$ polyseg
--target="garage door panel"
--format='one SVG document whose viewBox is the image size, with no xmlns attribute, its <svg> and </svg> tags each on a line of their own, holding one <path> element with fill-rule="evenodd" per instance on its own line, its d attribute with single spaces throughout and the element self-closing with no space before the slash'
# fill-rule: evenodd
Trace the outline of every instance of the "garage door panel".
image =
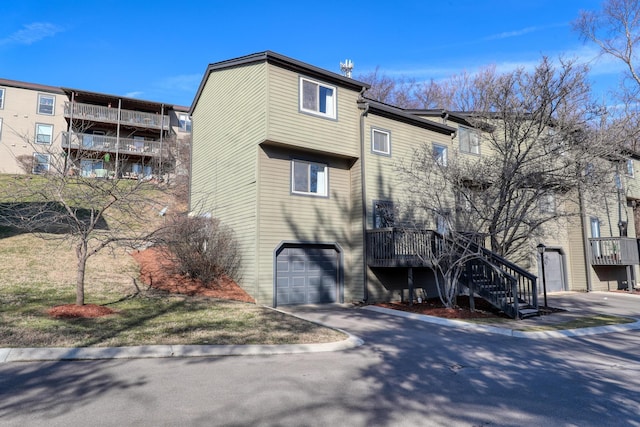
<svg viewBox="0 0 640 427">
<path fill-rule="evenodd" d="M 338 255 L 336 250 L 332 248 L 321 248 L 308 245 L 308 246 L 293 247 L 285 248 L 276 255 L 276 288 L 277 305 L 330 303 L 338 301 Z"/>
</svg>

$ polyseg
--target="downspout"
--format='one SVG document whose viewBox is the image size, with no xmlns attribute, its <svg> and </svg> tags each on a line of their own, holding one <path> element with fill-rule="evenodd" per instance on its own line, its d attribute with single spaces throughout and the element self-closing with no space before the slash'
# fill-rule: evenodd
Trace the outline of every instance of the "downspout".
<svg viewBox="0 0 640 427">
<path fill-rule="evenodd" d="M 583 248 L 585 264 L 584 263 L 585 268 L 587 287 L 587 292 L 592 292 L 592 282 L 590 264 L 591 255 L 590 254 L 590 246 L 588 238 L 587 231 L 586 215 L 584 207 L 584 199 L 582 187 L 580 186 L 578 190 L 581 229 L 583 241 Z"/>
<path fill-rule="evenodd" d="M 120 137 L 120 133 L 121 111 L 121 100 L 119 97 L 118 104 L 117 121 L 116 144 L 116 151 L 115 168 L 114 172 L 115 174 L 114 178 L 117 179 L 119 178 L 119 155 Z"/>
<path fill-rule="evenodd" d="M 358 100 L 358 107 L 361 111 L 360 120 L 360 152 L 361 174 L 361 187 L 362 223 L 363 255 L 363 302 L 367 303 L 369 298 L 368 285 L 368 274 L 367 251 L 367 238 L 366 234 L 367 228 L 367 207 L 366 184 L 365 151 L 365 125 L 364 120 L 368 113 L 369 109 L 369 103 L 364 100 L 363 95 L 366 89 L 363 87 Z"/>
</svg>

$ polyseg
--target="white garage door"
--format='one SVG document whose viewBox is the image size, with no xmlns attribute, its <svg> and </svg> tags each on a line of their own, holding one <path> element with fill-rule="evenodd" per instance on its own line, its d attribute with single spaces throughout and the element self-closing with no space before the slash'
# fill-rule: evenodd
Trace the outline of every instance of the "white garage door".
<svg viewBox="0 0 640 427">
<path fill-rule="evenodd" d="M 315 245 L 299 245 L 301 246 L 285 247 L 276 255 L 276 305 L 333 303 L 338 301 L 338 293 L 339 255 L 335 248 Z"/>
</svg>

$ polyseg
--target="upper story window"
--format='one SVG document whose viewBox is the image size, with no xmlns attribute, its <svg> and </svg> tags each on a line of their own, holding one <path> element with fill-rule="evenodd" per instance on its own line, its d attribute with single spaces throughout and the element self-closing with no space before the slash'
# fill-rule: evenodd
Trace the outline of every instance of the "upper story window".
<svg viewBox="0 0 640 427">
<path fill-rule="evenodd" d="M 334 119 L 336 118 L 336 88 L 319 82 L 300 77 L 300 110 L 312 114 Z"/>
<path fill-rule="evenodd" d="M 38 106 L 37 113 L 45 115 L 54 115 L 55 96 L 51 95 L 39 94 L 38 97 Z"/>
<path fill-rule="evenodd" d="M 0 109 L 3 109 L 4 107 L 5 90 L 4 88 L 0 88 Z"/>
<path fill-rule="evenodd" d="M 632 177 L 634 177 L 634 167 L 633 160 L 631 159 L 627 159 L 626 162 L 626 172 L 627 176 Z"/>
<path fill-rule="evenodd" d="M 462 152 L 479 155 L 480 153 L 480 144 L 479 135 L 477 131 L 473 129 L 461 126 L 460 125 L 458 132 L 459 141 L 460 145 L 460 151 Z"/>
<path fill-rule="evenodd" d="M 192 130 L 192 126 L 191 119 L 189 115 L 184 113 L 180 113 L 179 116 L 179 130 L 182 132 L 191 132 Z"/>
<path fill-rule="evenodd" d="M 372 140 L 372 151 L 377 154 L 386 155 L 391 155 L 390 140 L 390 132 L 377 129 L 372 129 L 371 142 Z"/>
<path fill-rule="evenodd" d="M 53 139 L 53 125 L 47 124 L 36 124 L 36 135 L 35 142 L 39 144 L 51 144 Z"/>
<path fill-rule="evenodd" d="M 328 196 L 328 168 L 326 164 L 317 163 L 298 160 L 292 160 L 291 191 L 295 194 L 299 194 L 317 196 Z"/>
<path fill-rule="evenodd" d="M 433 146 L 433 156 L 436 163 L 437 164 L 441 166 L 447 166 L 447 159 L 448 155 L 447 151 L 448 151 L 446 146 L 434 143 Z"/>
<path fill-rule="evenodd" d="M 540 212 L 543 213 L 552 214 L 556 212 L 556 205 L 555 194 L 552 192 L 548 192 L 540 196 L 539 203 Z"/>
</svg>

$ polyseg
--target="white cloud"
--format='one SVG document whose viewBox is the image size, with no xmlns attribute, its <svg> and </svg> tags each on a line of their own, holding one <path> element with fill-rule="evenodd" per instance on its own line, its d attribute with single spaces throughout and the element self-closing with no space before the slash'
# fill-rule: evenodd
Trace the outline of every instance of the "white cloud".
<svg viewBox="0 0 640 427">
<path fill-rule="evenodd" d="M 181 91 L 195 93 L 202 79 L 202 74 L 186 74 L 184 75 L 179 75 L 165 78 L 157 82 L 156 85 L 161 88 L 172 91 Z"/>
<path fill-rule="evenodd" d="M 487 36 L 482 39 L 486 41 L 502 39 L 516 37 L 529 33 L 537 31 L 542 29 L 541 27 L 537 27 L 533 26 L 534 27 L 528 27 L 523 29 L 506 32 L 501 33 Z"/>
<path fill-rule="evenodd" d="M 140 98 L 143 94 L 145 92 L 141 91 L 133 91 L 125 94 L 124 96 L 128 98 Z"/>
<path fill-rule="evenodd" d="M 30 45 L 48 37 L 51 37 L 58 33 L 63 31 L 63 29 L 55 24 L 49 23 L 36 22 L 34 23 L 24 25 L 22 29 L 15 32 L 6 37 L 0 39 L 0 45 L 15 44 Z"/>
</svg>

